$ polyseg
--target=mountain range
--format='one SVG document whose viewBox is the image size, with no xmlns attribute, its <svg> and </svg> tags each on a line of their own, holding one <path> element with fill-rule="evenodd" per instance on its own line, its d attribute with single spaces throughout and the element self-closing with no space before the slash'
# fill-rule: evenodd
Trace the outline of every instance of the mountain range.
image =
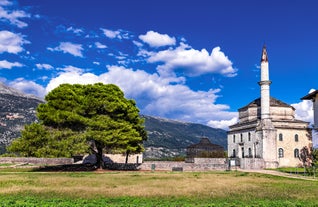
<svg viewBox="0 0 318 207">
<path fill-rule="evenodd" d="M 144 143 L 145 149 L 144 156 L 146 158 L 156 158 L 180 156 L 185 154 L 186 147 L 192 144 L 198 143 L 203 136 L 209 138 L 212 143 L 220 145 L 227 149 L 226 131 L 221 129 L 215 129 L 201 124 L 189 123 L 144 115 L 141 116 L 145 119 L 145 128 L 148 134 L 148 139 Z M 33 96 L 24 94 L 1 83 L 0 84 L 0 154 L 5 153 L 6 146 L 10 144 L 12 140 L 20 136 L 21 131 L 24 127 L 24 125 L 37 121 L 36 112 L 37 105 L 45 101 Z"/>
</svg>

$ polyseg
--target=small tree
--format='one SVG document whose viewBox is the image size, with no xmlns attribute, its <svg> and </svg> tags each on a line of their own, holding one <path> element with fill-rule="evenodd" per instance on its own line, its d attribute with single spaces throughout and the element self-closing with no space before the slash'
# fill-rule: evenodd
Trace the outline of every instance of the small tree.
<svg viewBox="0 0 318 207">
<path fill-rule="evenodd" d="M 17 152 L 24 156 L 45 157 L 70 157 L 74 155 L 90 151 L 96 155 L 97 159 L 97 166 L 100 167 L 102 163 L 103 150 L 108 149 L 128 155 L 131 153 L 138 153 L 144 150 L 142 143 L 147 137 L 143 124 L 144 120 L 139 115 L 139 111 L 136 105 L 135 101 L 126 99 L 123 92 L 115 85 L 98 83 L 93 85 L 67 84 L 63 84 L 53 90 L 45 97 L 46 103 L 40 104 L 37 110 L 37 116 L 40 121 L 25 127 L 20 138 L 16 139 L 7 149 L 12 152 Z"/>
<path fill-rule="evenodd" d="M 299 158 L 301 161 L 305 171 L 309 173 L 309 174 L 313 174 L 315 173 L 315 169 L 317 165 L 318 152 L 317 148 L 315 151 L 313 148 L 309 148 L 306 146 L 300 150 Z"/>
</svg>

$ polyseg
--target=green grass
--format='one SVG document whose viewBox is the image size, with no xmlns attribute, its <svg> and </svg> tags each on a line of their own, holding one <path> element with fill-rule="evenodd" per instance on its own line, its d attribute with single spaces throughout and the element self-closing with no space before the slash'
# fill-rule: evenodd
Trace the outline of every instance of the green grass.
<svg viewBox="0 0 318 207">
<path fill-rule="evenodd" d="M 32 169 L 16 169 L 13 173 L 12 169 L 0 169 L 0 206 L 64 206 L 160 206 L 279 206 L 318 206 L 318 182 L 286 178 L 275 176 L 256 173 L 238 172 L 126 172 L 106 171 L 84 172 L 32 172 Z"/>
</svg>

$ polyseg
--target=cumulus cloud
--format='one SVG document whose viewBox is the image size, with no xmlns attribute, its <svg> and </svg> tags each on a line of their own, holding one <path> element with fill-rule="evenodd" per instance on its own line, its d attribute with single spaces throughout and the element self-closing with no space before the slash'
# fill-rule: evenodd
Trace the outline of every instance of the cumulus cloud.
<svg viewBox="0 0 318 207">
<path fill-rule="evenodd" d="M 45 96 L 46 92 L 44 87 L 32 81 L 26 80 L 22 78 L 19 78 L 9 83 L 9 87 L 10 86 L 16 89 L 25 93 L 26 94 L 32 94 L 38 97 L 42 98 Z"/>
<path fill-rule="evenodd" d="M 61 42 L 60 45 L 54 48 L 47 48 L 48 50 L 53 51 L 62 51 L 64 53 L 68 53 L 74 56 L 80 57 L 84 57 L 83 56 L 82 52 L 83 48 L 81 44 L 76 44 L 69 42 Z"/>
<path fill-rule="evenodd" d="M 0 61 L 0 69 L 11 69 L 13 67 L 20 67 L 24 66 L 22 64 L 18 62 L 12 62 L 14 63 L 10 62 L 6 61 L 8 60 L 4 60 Z"/>
<path fill-rule="evenodd" d="M 237 123 L 238 119 L 237 117 L 233 117 L 232 119 L 228 120 L 210 120 L 207 125 L 213 128 L 219 128 L 223 129 L 228 130 L 228 127 L 232 125 Z M 229 114 L 231 114 L 232 117 L 235 113 L 233 112 Z"/>
<path fill-rule="evenodd" d="M 309 122 L 312 124 L 313 124 L 313 104 L 311 100 L 304 100 L 298 103 L 292 104 L 291 104 L 295 109 L 295 118 L 301 120 Z M 311 89 L 308 94 L 314 91 L 314 89 Z"/>
<path fill-rule="evenodd" d="M 174 45 L 176 44 L 176 40 L 175 37 L 170 37 L 169 35 L 165 34 L 161 34 L 157 32 L 152 31 L 148 31 L 145 35 L 139 35 L 139 39 L 140 39 L 144 42 L 148 44 L 149 46 L 154 47 L 158 47 L 165 46 Z"/>
<path fill-rule="evenodd" d="M 237 113 L 229 112 L 229 106 L 222 104 L 215 104 L 220 89 L 212 89 L 208 91 L 194 91 L 184 84 L 181 78 L 162 77 L 156 73 L 150 74 L 142 70 L 135 70 L 117 66 L 108 66 L 108 72 L 98 75 L 81 71 L 69 71 L 60 73 L 56 78 L 52 79 L 46 87 L 46 91 L 48 92 L 63 83 L 68 83 L 73 84 L 77 83 L 84 84 L 90 84 L 99 82 L 106 83 L 112 83 L 117 85 L 125 92 L 126 97 L 135 99 L 142 113 L 174 119 L 205 124 L 209 124 L 216 127 L 227 128 L 226 123 L 232 124 L 237 116 Z"/>
<path fill-rule="evenodd" d="M 43 69 L 48 70 L 53 69 L 53 66 L 49 64 L 36 64 L 36 67 L 39 69 Z"/>
<path fill-rule="evenodd" d="M 125 39 L 130 39 L 130 36 L 128 32 L 123 30 L 113 30 L 105 29 L 101 28 L 101 29 L 106 37 L 110 38 L 111 39 L 120 39 L 118 40 Z"/>
<path fill-rule="evenodd" d="M 218 73 L 228 77 L 232 77 L 237 75 L 237 70 L 232 67 L 232 63 L 225 54 L 221 51 L 220 47 L 215 47 L 212 51 L 210 55 L 205 48 L 200 51 L 193 49 L 188 45 L 184 43 L 180 43 L 180 46 L 174 49 L 171 48 L 166 50 L 160 51 L 156 53 L 152 53 L 148 59 L 148 62 L 153 63 L 164 63 L 157 67 L 158 71 L 161 75 L 169 75 L 175 70 L 184 70 L 188 76 L 198 76 L 203 74 L 212 73 Z"/>
<path fill-rule="evenodd" d="M 0 53 L 4 53 L 4 52 L 16 54 L 24 50 L 22 46 L 25 44 L 29 43 L 29 41 L 26 41 L 22 35 L 20 34 L 16 34 L 9 31 L 3 30 L 4 31 L 0 31 Z"/>
<path fill-rule="evenodd" d="M 25 18 L 29 18 L 31 17 L 30 14 L 29 14 L 22 10 L 18 10 L 10 11 L 11 10 L 6 7 L 12 5 L 12 3 L 8 1 L 4 0 L 0 1 L 0 20 L 3 21 L 8 22 L 12 25 L 16 26 L 19 28 L 23 28 L 28 26 L 28 24 L 27 23 L 20 20 L 21 19 Z"/>
</svg>

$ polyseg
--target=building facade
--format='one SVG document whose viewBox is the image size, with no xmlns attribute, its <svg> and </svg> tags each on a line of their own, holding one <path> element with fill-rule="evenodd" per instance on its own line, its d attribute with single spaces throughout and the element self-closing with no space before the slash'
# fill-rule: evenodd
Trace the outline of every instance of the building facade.
<svg viewBox="0 0 318 207">
<path fill-rule="evenodd" d="M 314 120 L 313 127 L 313 134 L 312 132 L 313 140 L 313 147 L 316 149 L 318 149 L 318 90 L 316 90 L 301 98 L 303 100 L 311 100 L 313 104 L 313 122 Z"/>
<path fill-rule="evenodd" d="M 269 79 L 269 67 L 266 47 L 264 46 L 262 51 L 261 64 L 261 80 L 259 81 L 261 97 L 256 99 L 247 105 L 239 109 L 239 122 L 229 127 L 228 136 L 228 156 L 243 159 L 242 162 L 245 162 L 244 159 L 252 159 L 247 162 L 253 166 L 253 158 L 258 163 L 254 163 L 257 168 L 274 168 L 288 166 L 297 166 L 301 164 L 299 157 L 300 150 L 305 146 L 311 146 L 311 136 L 308 122 L 295 119 L 295 108 L 285 103 L 270 96 L 270 88 L 271 82 Z M 251 166 L 243 166 L 247 168 L 253 167 Z"/>
</svg>

